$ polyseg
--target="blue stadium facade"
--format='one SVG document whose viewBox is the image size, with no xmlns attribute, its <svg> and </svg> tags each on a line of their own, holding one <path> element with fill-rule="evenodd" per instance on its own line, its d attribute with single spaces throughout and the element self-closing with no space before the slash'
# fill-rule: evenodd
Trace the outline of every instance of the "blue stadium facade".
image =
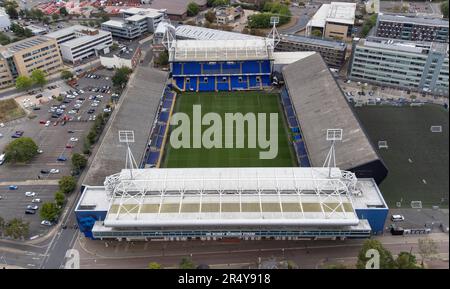
<svg viewBox="0 0 450 289">
<path fill-rule="evenodd" d="M 185 47 L 184 44 L 192 44 L 192 41 L 186 40 L 184 41 L 178 41 L 172 51 L 170 57 L 173 85 L 182 91 L 225 91 L 248 90 L 256 90 L 270 87 L 273 62 L 272 56 L 273 48 L 264 41 L 258 41 L 250 43 L 251 48 L 246 41 L 227 41 L 228 46 L 221 47 L 222 42 L 212 41 L 196 41 L 194 47 Z"/>
</svg>

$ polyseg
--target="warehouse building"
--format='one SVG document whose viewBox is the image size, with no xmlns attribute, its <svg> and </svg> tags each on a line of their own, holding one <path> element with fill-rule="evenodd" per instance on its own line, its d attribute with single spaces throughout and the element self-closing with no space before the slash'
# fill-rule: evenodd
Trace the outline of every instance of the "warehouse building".
<svg viewBox="0 0 450 289">
<path fill-rule="evenodd" d="M 323 38 L 330 38 L 345 41 L 351 39 L 354 25 L 355 23 L 356 3 L 337 2 L 332 2 L 329 4 L 323 4 L 307 24 L 306 29 L 306 36 L 310 36 L 314 35 L 313 31 L 319 31 Z"/>
<path fill-rule="evenodd" d="M 109 31 L 114 37 L 118 37 L 128 39 L 133 39 L 139 37 L 145 33 L 149 32 L 153 33 L 160 22 L 166 18 L 166 10 L 162 9 L 158 10 L 150 8 L 137 8 L 135 7 L 122 10 L 123 20 L 110 20 L 102 23 L 101 28 L 106 31 Z"/>
<path fill-rule="evenodd" d="M 139 240 L 216 240 L 234 238 L 249 240 L 274 239 L 279 240 L 368 238 L 373 234 L 383 233 L 388 208 L 374 180 L 370 179 L 358 179 L 353 173 L 334 168 L 295 168 L 235 168 L 151 169 L 126 169 L 105 179 L 104 186 L 84 186 L 82 195 L 76 207 L 75 212 L 80 231 L 87 237 L 94 239 Z"/>
<path fill-rule="evenodd" d="M 347 49 L 347 45 L 343 42 L 337 41 L 333 41 L 322 39 L 308 37 L 296 35 L 281 35 L 281 39 L 275 49 L 277 51 L 291 52 L 294 51 L 313 51 L 317 52 L 321 55 L 328 66 L 332 68 L 340 69 L 343 65 L 345 61 L 345 57 Z"/>
<path fill-rule="evenodd" d="M 0 46 L 0 88 L 2 88 L 13 85 L 16 78 L 21 75 L 30 76 L 33 70 L 40 69 L 48 75 L 59 71 L 63 68 L 63 63 L 61 58 L 59 49 L 56 40 L 43 36 L 35 36 L 3 46 Z"/>
<path fill-rule="evenodd" d="M 75 64 L 86 58 L 93 56 L 97 56 L 100 52 L 105 52 L 109 51 L 109 47 L 112 46 L 112 36 L 110 32 L 91 28 L 79 25 L 75 25 L 47 34 L 46 36 L 55 40 L 56 40 L 59 46 L 63 60 Z"/>
<path fill-rule="evenodd" d="M 449 67 L 448 44 L 436 42 L 415 42 L 373 37 L 356 41 L 355 40 L 349 72 L 349 78 L 355 80 L 373 83 L 378 85 L 389 86 L 397 88 L 440 95 L 448 95 L 449 75 Z"/>
<path fill-rule="evenodd" d="M 449 21 L 445 19 L 422 17 L 424 16 L 415 16 L 395 15 L 380 13 L 377 19 L 375 35 L 379 37 L 398 39 L 403 40 L 418 41 L 439 42 L 448 43 L 449 37 Z"/>
</svg>

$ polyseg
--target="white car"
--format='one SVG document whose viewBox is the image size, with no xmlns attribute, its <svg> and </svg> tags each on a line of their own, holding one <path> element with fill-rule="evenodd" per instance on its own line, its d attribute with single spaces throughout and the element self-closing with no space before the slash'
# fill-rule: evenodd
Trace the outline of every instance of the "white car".
<svg viewBox="0 0 450 289">
<path fill-rule="evenodd" d="M 97 107 L 98 105 L 99 104 L 95 102 L 90 105 L 93 107 Z"/>
<path fill-rule="evenodd" d="M 75 103 L 74 108 L 80 108 L 81 106 L 81 104 L 76 104 Z"/>
<path fill-rule="evenodd" d="M 27 209 L 36 210 L 39 208 L 37 205 L 29 205 L 28 204 Z"/>
<path fill-rule="evenodd" d="M 56 174 L 60 172 L 60 170 L 58 169 L 51 169 L 50 172 L 50 174 Z"/>
<path fill-rule="evenodd" d="M 33 198 L 31 202 L 34 203 L 40 203 L 41 201 L 41 199 L 37 198 L 34 199 Z"/>
<path fill-rule="evenodd" d="M 42 154 L 43 152 L 43 150 L 42 149 L 38 149 L 37 152 L 37 153 Z"/>
<path fill-rule="evenodd" d="M 99 98 L 103 98 L 105 96 L 101 95 L 98 95 L 95 97 Z"/>
<path fill-rule="evenodd" d="M 25 196 L 29 197 L 33 197 L 36 196 L 36 193 L 34 192 L 25 192 Z"/>
<path fill-rule="evenodd" d="M 4 123 L 0 123 L 0 127 L 2 128 L 6 126 L 5 125 Z"/>
<path fill-rule="evenodd" d="M 69 139 L 71 140 L 69 141 L 73 142 L 77 142 L 78 140 L 78 138 L 73 137 Z"/>
<path fill-rule="evenodd" d="M 68 114 L 74 114 L 78 113 L 74 110 L 70 110 L 69 112 L 68 110 Z"/>
<path fill-rule="evenodd" d="M 80 88 L 79 92 L 83 94 L 85 93 L 83 89 L 82 91 Z"/>
<path fill-rule="evenodd" d="M 73 93 L 74 96 L 78 96 L 78 93 L 77 92 L 73 92 Z"/>
<path fill-rule="evenodd" d="M 404 216 L 400 215 L 392 215 L 391 218 L 392 221 L 395 222 L 399 221 L 403 221 L 405 220 Z"/>
<path fill-rule="evenodd" d="M 49 126 L 51 122 L 49 121 L 48 120 L 45 124 L 46 128 L 47 127 Z"/>
<path fill-rule="evenodd" d="M 110 113 L 111 111 L 111 109 L 109 108 L 105 108 L 103 111 L 106 113 Z"/>
<path fill-rule="evenodd" d="M 41 225 L 50 226 L 52 226 L 52 222 L 51 222 L 47 220 L 43 220 L 41 223 Z"/>
</svg>

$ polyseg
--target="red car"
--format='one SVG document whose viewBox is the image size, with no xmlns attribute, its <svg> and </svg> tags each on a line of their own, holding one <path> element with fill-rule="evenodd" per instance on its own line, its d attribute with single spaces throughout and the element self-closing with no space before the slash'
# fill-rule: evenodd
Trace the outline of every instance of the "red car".
<svg viewBox="0 0 450 289">
<path fill-rule="evenodd" d="M 45 124 L 47 122 L 45 120 L 41 120 L 40 119 L 39 124 Z"/>
<path fill-rule="evenodd" d="M 67 147 L 65 148 L 73 148 L 74 146 L 69 144 L 65 146 Z"/>
</svg>

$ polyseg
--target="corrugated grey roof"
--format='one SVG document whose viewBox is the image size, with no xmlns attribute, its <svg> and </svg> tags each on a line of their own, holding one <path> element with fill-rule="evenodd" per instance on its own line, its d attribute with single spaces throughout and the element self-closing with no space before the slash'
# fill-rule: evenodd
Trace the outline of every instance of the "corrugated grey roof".
<svg viewBox="0 0 450 289">
<path fill-rule="evenodd" d="M 370 162 L 379 159 L 377 154 L 360 124 L 322 58 L 318 53 L 284 67 L 283 74 L 285 82 L 299 120 L 303 136 L 312 166 L 322 166 L 332 143 L 326 140 L 326 129 L 343 128 L 343 141 L 337 141 L 335 146 L 337 167 L 347 170 Z"/>
<path fill-rule="evenodd" d="M 414 16 L 406 15 L 400 15 L 384 14 L 380 13 L 378 16 L 378 20 L 381 21 L 386 21 L 404 23 L 412 23 L 422 25 L 444 26 L 448 27 L 449 25 L 449 21 L 444 19 L 427 17 Z"/>
</svg>

